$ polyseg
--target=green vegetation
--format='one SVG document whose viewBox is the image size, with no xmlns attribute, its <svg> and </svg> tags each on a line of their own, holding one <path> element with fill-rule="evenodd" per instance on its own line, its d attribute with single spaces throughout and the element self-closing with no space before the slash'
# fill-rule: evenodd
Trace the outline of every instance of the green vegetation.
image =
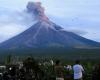
<svg viewBox="0 0 100 80">
<path fill-rule="evenodd" d="M 0 56 L 1 60 L 4 59 L 9 55 L 16 56 L 20 56 L 18 57 L 24 58 L 28 56 L 32 56 L 36 58 L 42 58 L 40 57 L 45 58 L 51 58 L 56 59 L 57 58 L 69 60 L 73 60 L 78 59 L 85 60 L 89 59 L 87 60 L 96 60 L 100 59 L 100 49 L 60 49 L 56 48 L 58 49 L 30 49 L 16 50 L 0 50 Z"/>
<path fill-rule="evenodd" d="M 17 62 L 17 61 L 21 61 L 25 60 L 28 56 L 34 57 L 37 61 L 38 62 L 50 61 L 52 59 L 54 62 L 59 59 L 62 63 L 63 67 L 64 66 L 67 64 L 69 64 L 73 66 L 76 59 L 78 59 L 82 62 L 81 63 L 84 67 L 86 73 L 84 78 L 86 79 L 84 80 L 91 80 L 93 67 L 94 65 L 100 63 L 100 49 L 91 49 L 93 50 L 87 49 L 67 49 L 69 50 L 63 49 L 38 49 L 40 50 L 36 49 L 31 50 L 29 49 L 26 49 L 22 50 L 0 50 L 0 63 L 3 64 L 8 64 L 12 62 L 13 60 Z M 51 79 L 49 78 L 54 78 L 55 76 L 53 66 L 49 65 L 44 65 L 46 66 L 41 66 L 42 71 L 44 71 L 45 75 L 45 77 L 49 77 L 48 78 L 47 80 Z M 66 76 L 66 72 L 65 70 L 65 74 Z M 73 73 L 72 71 L 71 73 Z"/>
</svg>

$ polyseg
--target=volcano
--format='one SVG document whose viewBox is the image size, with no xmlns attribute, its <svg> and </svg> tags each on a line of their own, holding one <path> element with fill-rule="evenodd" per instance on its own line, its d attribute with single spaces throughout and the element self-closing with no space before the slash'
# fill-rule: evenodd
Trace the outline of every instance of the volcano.
<svg viewBox="0 0 100 80">
<path fill-rule="evenodd" d="M 28 48 L 47 48 L 51 47 L 50 48 L 54 47 L 61 48 L 59 47 L 64 48 L 96 48 L 100 47 L 100 44 L 94 41 L 90 40 L 87 39 L 77 35 L 71 32 L 69 32 L 65 30 L 61 27 L 49 21 L 49 22 L 44 21 L 40 21 L 38 22 L 32 26 L 27 30 L 20 34 L 4 42 L 0 45 L 0 48 L 13 49 L 18 49 L 19 47 L 19 49 L 23 48 L 21 49 Z"/>
<path fill-rule="evenodd" d="M 38 3 L 30 2 L 29 2 L 27 6 L 28 12 L 33 13 L 31 14 L 35 14 L 34 15 L 37 20 L 37 22 L 28 29 L 20 34 L 0 44 L 0 49 L 11 49 L 9 50 L 18 49 L 25 49 L 30 48 L 28 49 L 39 48 L 67 48 L 65 49 L 72 48 L 78 48 L 87 49 L 100 48 L 100 43 L 84 38 L 72 32 L 67 31 L 65 30 L 61 27 L 57 25 L 48 19 L 48 17 L 46 17 L 44 13 L 44 9 L 42 7 L 41 9 L 41 4 L 37 2 Z"/>
</svg>

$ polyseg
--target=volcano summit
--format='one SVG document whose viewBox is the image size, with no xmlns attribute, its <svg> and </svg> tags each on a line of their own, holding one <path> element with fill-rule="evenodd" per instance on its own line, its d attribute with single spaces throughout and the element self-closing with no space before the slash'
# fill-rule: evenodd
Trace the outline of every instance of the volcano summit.
<svg viewBox="0 0 100 80">
<path fill-rule="evenodd" d="M 38 21 L 28 29 L 20 34 L 0 44 L 0 48 L 3 49 L 23 49 L 30 48 L 28 49 L 39 48 L 78 48 L 87 49 L 100 48 L 100 43 L 87 39 L 75 34 L 72 32 L 67 31 L 65 30 L 61 27 L 57 25 L 48 19 L 49 18 L 45 15 L 44 10 L 44 9 L 45 8 L 41 7 L 41 3 L 39 2 L 29 2 L 27 6 L 27 12 L 31 13 L 36 17 L 34 18 Z"/>
</svg>

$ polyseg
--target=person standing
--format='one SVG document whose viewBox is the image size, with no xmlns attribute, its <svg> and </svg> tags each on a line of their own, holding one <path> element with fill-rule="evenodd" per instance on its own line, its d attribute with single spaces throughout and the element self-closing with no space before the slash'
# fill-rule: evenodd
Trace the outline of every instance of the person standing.
<svg viewBox="0 0 100 80">
<path fill-rule="evenodd" d="M 92 74 L 92 80 L 100 80 L 100 64 L 96 64 L 93 69 Z"/>
<path fill-rule="evenodd" d="M 74 80 L 83 80 L 82 77 L 83 79 L 83 74 L 84 70 L 82 66 L 81 64 L 80 66 L 80 61 L 78 60 L 76 60 L 74 67 L 73 65 L 74 76 Z"/>
<path fill-rule="evenodd" d="M 66 80 L 72 80 L 72 72 L 71 74 L 72 70 L 72 66 L 71 65 L 67 65 L 65 66 L 64 66 L 66 73 L 66 78 L 65 76 Z"/>
<path fill-rule="evenodd" d="M 64 80 L 64 68 L 61 64 L 59 60 L 57 60 L 54 68 L 55 68 L 56 80 Z"/>
</svg>

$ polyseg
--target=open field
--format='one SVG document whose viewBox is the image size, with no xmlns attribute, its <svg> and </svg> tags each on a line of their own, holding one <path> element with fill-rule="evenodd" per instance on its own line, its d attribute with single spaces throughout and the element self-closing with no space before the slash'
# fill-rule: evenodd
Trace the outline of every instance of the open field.
<svg viewBox="0 0 100 80">
<path fill-rule="evenodd" d="M 68 50 L 64 49 L 32 49 L 34 50 L 30 49 L 32 50 L 28 49 L 23 49 L 25 50 L 0 50 L 0 57 L 3 57 L 1 58 L 8 56 L 6 55 L 20 56 L 18 57 L 32 56 L 38 58 L 43 58 L 41 57 L 50 58 L 59 58 L 69 60 L 80 59 L 84 60 L 89 59 L 95 60 L 100 59 L 100 49 L 66 49 Z"/>
</svg>

